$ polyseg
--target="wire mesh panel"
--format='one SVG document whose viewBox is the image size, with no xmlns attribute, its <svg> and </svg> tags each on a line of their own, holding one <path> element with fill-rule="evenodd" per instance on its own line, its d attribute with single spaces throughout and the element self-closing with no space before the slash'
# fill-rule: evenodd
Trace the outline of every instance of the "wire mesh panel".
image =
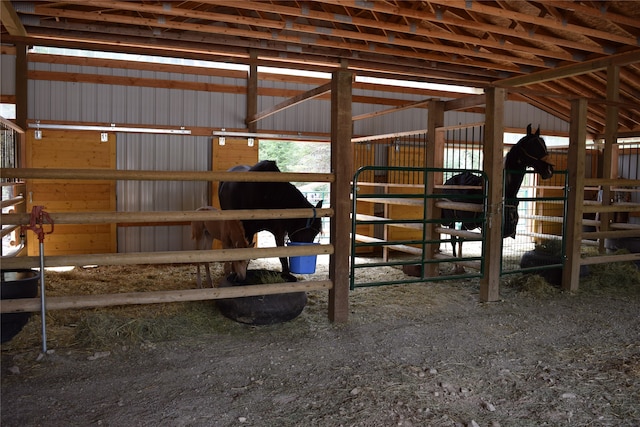
<svg viewBox="0 0 640 427">
<path fill-rule="evenodd" d="M 17 147 L 18 141 L 18 133 L 13 129 L 0 122 L 0 155 L 2 168 L 14 168 L 18 166 L 18 151 Z M 3 183 L 16 181 L 15 179 L 0 177 L 0 181 Z"/>
<path fill-rule="evenodd" d="M 636 180 L 640 179 L 640 173 L 637 168 L 640 162 L 640 142 L 635 141 L 618 144 L 617 178 Z M 633 185 L 623 185 L 615 188 L 613 194 L 614 198 L 613 203 L 640 203 L 640 187 Z M 614 215 L 613 222 L 620 223 L 640 224 L 640 216 L 633 212 L 621 212 Z"/>
<path fill-rule="evenodd" d="M 12 168 L 19 167 L 19 148 L 20 134 L 12 127 L 0 120 L 0 163 L 2 168 Z M 18 212 L 25 212 L 24 194 L 25 190 L 24 183 L 17 179 L 12 178 L 0 177 L 1 188 L 2 188 L 3 213 Z M 1 256 L 16 255 L 23 247 L 23 243 L 19 236 L 19 227 L 10 225 L 2 224 L 2 237 Z"/>
<path fill-rule="evenodd" d="M 542 181 L 534 171 L 525 171 L 523 183 L 515 198 L 505 198 L 505 206 L 516 206 L 518 215 L 516 219 L 517 223 L 515 237 L 503 239 L 502 258 L 502 274 L 531 271 L 542 269 L 556 268 L 563 265 L 564 243 L 563 238 L 565 234 L 568 184 L 568 177 L 567 170 L 553 172 L 553 176 L 548 180 Z M 541 251 L 556 257 L 556 261 L 550 264 L 532 266 L 527 263 L 527 253 L 534 250 Z M 508 174 L 515 171 L 505 171 L 505 179 Z"/>
<path fill-rule="evenodd" d="M 483 163 L 483 158 L 484 124 L 476 124 L 446 129 L 445 134 L 444 157 L 444 168 L 452 171 L 445 172 L 443 177 L 444 181 L 450 178 L 455 174 L 454 169 L 482 169 Z"/>
</svg>

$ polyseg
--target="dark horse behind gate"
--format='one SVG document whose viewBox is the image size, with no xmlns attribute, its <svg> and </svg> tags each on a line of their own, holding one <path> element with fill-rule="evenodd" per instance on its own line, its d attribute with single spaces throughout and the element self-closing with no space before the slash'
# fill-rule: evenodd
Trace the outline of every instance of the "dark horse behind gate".
<svg viewBox="0 0 640 427">
<path fill-rule="evenodd" d="M 218 192 L 221 208 L 234 210 L 245 209 L 287 209 L 310 208 L 314 209 L 314 216 L 311 218 L 242 220 L 248 242 L 252 242 L 255 233 L 265 230 L 274 235 L 277 246 L 284 246 L 286 236 L 293 242 L 300 242 L 311 243 L 321 231 L 321 219 L 315 215 L 315 210 L 322 207 L 322 200 L 314 207 L 293 184 L 286 182 L 221 182 Z M 233 167 L 228 171 L 273 172 L 280 172 L 275 161 L 265 160 L 259 162 L 253 166 L 242 165 Z M 287 257 L 280 258 L 283 273 L 289 273 L 289 266 Z"/>
<path fill-rule="evenodd" d="M 525 170 L 531 166 L 542 179 L 549 179 L 553 173 L 553 164 L 549 160 L 547 147 L 544 140 L 540 135 L 539 129 L 533 134 L 530 123 L 527 128 L 527 134 L 512 147 L 505 157 L 504 168 L 506 172 L 503 192 L 505 203 L 503 210 L 503 223 L 502 236 L 515 238 L 517 225 L 519 218 L 517 210 L 519 202 L 516 197 L 524 178 Z M 482 227 L 482 220 L 479 213 L 461 211 L 449 209 L 442 209 L 443 226 L 454 227 L 456 222 L 461 223 L 464 230 L 473 230 Z M 481 189 L 473 189 L 445 188 L 442 193 L 447 195 L 447 199 L 456 202 L 483 203 Z M 448 179 L 444 185 L 482 186 L 483 182 L 482 178 L 469 172 L 463 172 Z M 452 236 L 453 256 L 461 257 L 462 238 Z M 456 243 L 459 243 L 459 251 L 456 255 Z"/>
</svg>

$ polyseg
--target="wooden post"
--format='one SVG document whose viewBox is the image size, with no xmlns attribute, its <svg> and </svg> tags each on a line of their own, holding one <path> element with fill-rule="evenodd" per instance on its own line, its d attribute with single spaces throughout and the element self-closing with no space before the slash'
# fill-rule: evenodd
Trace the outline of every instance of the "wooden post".
<svg viewBox="0 0 640 427">
<path fill-rule="evenodd" d="M 247 120 L 252 117 L 254 117 L 258 110 L 258 84 L 257 61 L 257 56 L 255 52 L 251 50 L 250 54 L 249 73 L 247 77 L 247 95 L 246 116 Z M 248 131 L 254 133 L 257 131 L 257 121 L 247 123 Z"/>
<path fill-rule="evenodd" d="M 608 103 L 605 108 L 606 114 L 604 136 L 604 143 L 602 173 L 602 178 L 609 179 L 618 177 L 614 175 L 614 157 L 614 147 L 617 142 L 618 114 L 618 107 Z M 610 65 L 607 69 L 607 101 L 619 102 L 619 67 Z M 604 211 L 599 213 L 600 227 L 599 231 L 608 231 L 610 222 L 613 217 L 612 213 Z M 602 185 L 602 205 L 605 206 L 611 205 L 612 198 L 611 185 Z M 605 253 L 604 239 L 599 239 L 599 252 Z"/>
<path fill-rule="evenodd" d="M 443 141 L 438 138 L 436 129 L 444 125 L 444 102 L 439 100 L 431 100 L 428 105 L 428 142 L 426 146 L 426 168 L 442 168 L 444 155 Z M 435 193 L 434 188 L 436 184 L 438 185 L 442 184 L 441 179 L 442 174 L 436 174 L 432 173 L 425 176 L 426 194 L 431 195 Z M 426 210 L 428 215 L 432 218 L 440 218 L 440 209 L 437 209 L 435 205 L 436 199 L 431 198 L 426 200 Z M 434 223 L 428 224 L 424 223 L 426 241 L 434 241 L 439 234 L 434 230 L 439 224 Z M 430 243 L 425 246 L 426 254 L 423 254 L 423 259 L 429 260 L 433 260 L 435 254 L 439 248 L 439 243 Z M 438 263 L 429 263 L 424 266 L 424 273 L 425 277 L 434 277 L 438 275 Z M 440 181 L 436 182 L 437 177 L 440 177 Z"/>
<path fill-rule="evenodd" d="M 573 291 L 578 290 L 580 266 L 580 251 L 582 236 L 582 224 L 584 201 L 584 191 L 586 144 L 587 112 L 587 102 L 584 98 L 571 101 L 570 134 L 568 157 L 569 172 L 568 176 L 569 184 L 567 218 L 566 241 L 567 245 L 566 252 L 567 256 L 562 276 L 562 286 L 564 290 Z"/>
<path fill-rule="evenodd" d="M 16 43 L 16 50 L 15 75 L 16 114 L 16 124 L 24 130 L 27 131 L 28 107 L 28 81 L 27 77 L 28 71 L 27 45 L 23 43 Z"/>
<path fill-rule="evenodd" d="M 486 93 L 486 109 L 485 140 L 483 145 L 484 169 L 488 176 L 488 202 L 487 223 L 484 229 L 486 243 L 484 261 L 484 274 L 480 283 L 480 300 L 484 302 L 499 301 L 499 284 L 501 269 L 502 229 L 503 181 L 503 156 L 504 118 L 504 103 L 506 92 L 505 88 L 487 88 Z"/>
<path fill-rule="evenodd" d="M 350 217 L 351 205 L 350 198 L 351 182 L 353 171 L 353 150 L 351 142 L 352 132 L 352 73 L 343 69 L 333 72 L 331 92 L 331 168 L 335 178 L 331 188 L 331 206 L 334 210 L 334 216 L 331 221 L 331 242 L 334 246 L 334 254 L 330 256 L 329 275 L 335 285 L 329 292 L 329 320 L 336 322 L 347 322 L 349 312 L 349 271 L 351 222 Z"/>
</svg>

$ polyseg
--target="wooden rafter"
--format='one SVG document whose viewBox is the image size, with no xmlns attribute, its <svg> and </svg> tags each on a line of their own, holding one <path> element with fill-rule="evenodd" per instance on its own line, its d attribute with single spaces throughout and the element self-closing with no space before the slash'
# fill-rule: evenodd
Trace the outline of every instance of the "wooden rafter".
<svg viewBox="0 0 640 427">
<path fill-rule="evenodd" d="M 247 118 L 246 123 L 251 124 L 283 110 L 291 107 L 300 103 L 323 95 L 331 91 L 331 83 L 328 83 L 288 99 L 272 107 L 262 111 L 251 117 Z"/>
<path fill-rule="evenodd" d="M 525 87 L 532 92 L 513 95 L 566 120 L 569 116 L 569 97 L 588 94 L 591 99 L 603 99 L 606 82 L 602 70 L 610 64 L 620 67 L 620 100 L 619 125 L 625 133 L 640 132 L 640 116 L 632 106 L 640 96 L 640 3 L 632 1 L 613 2 L 553 0 L 426 0 L 422 1 L 318 0 L 311 1 L 259 0 L 208 0 L 181 2 L 154 0 L 139 2 L 119 0 L 55 0 L 44 2 L 3 1 L 1 34 L 4 45 L 15 43 L 169 56 L 249 64 L 251 51 L 255 54 L 254 64 L 331 72 L 343 67 L 361 76 L 388 77 L 487 88 L 492 86 Z M 589 102 L 587 122 L 591 130 L 602 133 L 605 115 L 603 104 Z M 478 108 L 457 100 L 446 102 L 449 106 L 467 111 Z M 420 93 L 425 97 L 451 98 L 449 93 Z M 549 100 L 535 92 L 566 94 Z M 615 63 L 624 56 L 629 60 Z"/>
<path fill-rule="evenodd" d="M 0 17 L 3 25 L 11 35 L 20 36 L 26 36 L 27 32 L 20 20 L 13 6 L 10 1 L 0 1 Z"/>
</svg>

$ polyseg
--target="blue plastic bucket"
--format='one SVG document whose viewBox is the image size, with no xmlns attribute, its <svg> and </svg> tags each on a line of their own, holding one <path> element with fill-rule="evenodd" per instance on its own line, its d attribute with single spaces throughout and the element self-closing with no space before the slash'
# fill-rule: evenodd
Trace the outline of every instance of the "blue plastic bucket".
<svg viewBox="0 0 640 427">
<path fill-rule="evenodd" d="M 307 256 L 295 256 L 289 257 L 290 269 L 291 273 L 298 274 L 310 274 L 315 273 L 317 256 L 315 255 L 311 255 Z M 288 242 L 287 245 L 290 246 L 301 246 L 316 245 L 320 243 L 292 242 Z"/>
</svg>

